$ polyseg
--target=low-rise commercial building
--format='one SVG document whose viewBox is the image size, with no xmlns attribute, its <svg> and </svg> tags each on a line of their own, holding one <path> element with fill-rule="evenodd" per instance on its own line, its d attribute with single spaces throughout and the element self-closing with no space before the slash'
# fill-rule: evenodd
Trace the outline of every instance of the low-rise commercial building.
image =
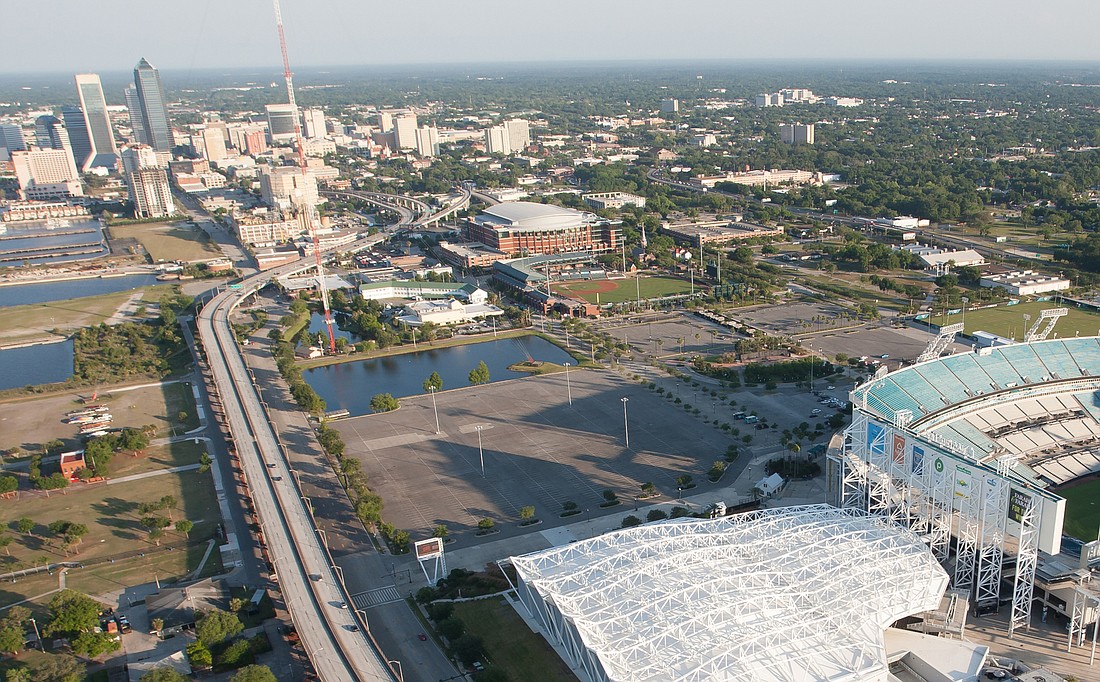
<svg viewBox="0 0 1100 682">
<path fill-rule="evenodd" d="M 583 194 L 582 197 L 587 203 L 597 209 L 620 209 L 626 206 L 633 206 L 641 208 L 645 208 L 646 202 L 645 197 L 623 192 L 603 192 L 599 193 L 591 193 Z"/>
<path fill-rule="evenodd" d="M 452 243 L 444 241 L 438 244 L 436 251 L 440 259 L 454 266 L 465 269 L 490 267 L 494 262 L 507 258 L 504 253 L 477 242 L 461 243 Z"/>
<path fill-rule="evenodd" d="M 414 280 L 387 280 L 362 284 L 359 288 L 360 295 L 367 300 L 407 299 L 412 300 L 433 300 L 455 298 L 475 305 L 488 302 L 488 293 L 473 284 L 465 283 L 420 281 Z"/>
<path fill-rule="evenodd" d="M 698 246 L 706 244 L 718 244 L 763 237 L 779 237 L 785 234 L 784 229 L 780 227 L 769 227 L 755 224 L 725 220 L 700 222 L 662 223 L 661 230 L 680 242 Z"/>
<path fill-rule="evenodd" d="M 497 317 L 504 314 L 503 310 L 493 305 L 485 303 L 475 304 L 466 304 L 454 299 L 420 301 L 405 306 L 405 313 L 396 319 L 410 326 L 421 326 L 429 322 L 440 325 L 463 324 L 479 318 Z"/>
<path fill-rule="evenodd" d="M 989 274 L 984 276 L 980 279 L 980 286 L 988 288 L 1000 288 L 1015 296 L 1026 296 L 1070 289 L 1071 283 L 1068 279 L 1056 276 L 1038 273 L 1033 270 L 1017 270 L 1004 273 Z"/>
<path fill-rule="evenodd" d="M 823 181 L 820 173 L 810 171 L 777 169 L 775 170 L 753 170 L 739 173 L 729 172 L 721 175 L 709 176 L 697 176 L 690 179 L 690 184 L 705 188 L 712 188 L 722 181 L 752 187 L 758 186 L 771 187 L 786 184 L 798 185 L 811 184 L 819 184 Z"/>
</svg>

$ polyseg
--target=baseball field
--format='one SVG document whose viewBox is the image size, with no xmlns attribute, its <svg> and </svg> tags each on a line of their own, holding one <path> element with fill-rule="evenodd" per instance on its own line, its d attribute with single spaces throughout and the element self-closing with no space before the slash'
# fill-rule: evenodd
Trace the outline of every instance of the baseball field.
<svg viewBox="0 0 1100 682">
<path fill-rule="evenodd" d="M 638 278 L 630 277 L 623 279 L 582 280 L 563 282 L 552 285 L 554 289 L 595 304 L 616 303 L 641 299 L 643 300 L 681 294 L 691 293 L 691 284 L 687 281 L 678 278 L 657 276 L 649 277 L 643 276 Z M 697 284 L 696 291 L 701 290 Z"/>
</svg>

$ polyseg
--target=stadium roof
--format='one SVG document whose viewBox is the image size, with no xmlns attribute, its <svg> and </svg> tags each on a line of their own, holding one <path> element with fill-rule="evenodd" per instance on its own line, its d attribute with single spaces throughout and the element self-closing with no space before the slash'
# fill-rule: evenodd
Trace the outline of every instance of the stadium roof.
<svg viewBox="0 0 1100 682">
<path fill-rule="evenodd" d="M 549 229 L 583 225 L 586 219 L 586 213 L 573 209 L 547 204 L 518 202 L 503 202 L 487 208 L 476 218 L 478 222 L 496 226 L 523 229 Z"/>
<path fill-rule="evenodd" d="M 765 510 L 713 520 L 676 520 L 627 529 L 561 547 L 512 558 L 519 578 L 521 599 L 594 680 L 724 680 L 752 682 L 885 679 L 888 667 L 884 639 L 885 628 L 903 616 L 936 608 L 949 578 L 917 535 L 877 516 L 822 505 Z"/>
</svg>

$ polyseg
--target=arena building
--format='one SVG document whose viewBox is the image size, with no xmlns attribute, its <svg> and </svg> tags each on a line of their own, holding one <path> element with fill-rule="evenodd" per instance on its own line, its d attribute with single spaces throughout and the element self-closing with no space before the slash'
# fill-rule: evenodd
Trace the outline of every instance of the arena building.
<svg viewBox="0 0 1100 682">
<path fill-rule="evenodd" d="M 548 204 L 515 201 L 497 204 L 485 209 L 481 214 L 468 220 L 465 227 L 465 236 L 468 241 L 477 242 L 512 257 L 572 252 L 600 253 L 618 250 L 621 246 L 621 228 L 617 223 L 600 218 L 594 214 Z"/>
<path fill-rule="evenodd" d="M 1100 337 L 1045 340 L 1054 324 L 1037 333 L 1040 324 L 1057 317 L 1058 310 L 1045 311 L 1023 343 L 984 348 L 939 358 L 939 353 L 962 325 L 946 328 L 916 364 L 891 372 L 883 370 L 852 391 L 853 423 L 847 430 L 844 451 L 829 455 L 829 491 L 835 504 L 889 517 L 924 536 L 934 554 L 952 570 L 952 587 L 971 591 L 980 613 L 993 612 L 1011 603 L 1010 631 L 1030 625 L 1033 602 L 1067 616 L 1071 630 L 1080 633 L 1094 620 L 1100 597 L 1087 586 L 1089 559 L 1097 558 L 1097 543 L 1087 543 L 1081 564 L 1060 557 L 1065 500 L 1053 490 L 1056 486 L 1100 471 Z M 1054 599 L 1050 585 L 1070 586 Z"/>
<path fill-rule="evenodd" d="M 881 516 L 819 505 L 762 510 L 710 520 L 678 519 L 623 530 L 514 558 L 519 600 L 583 680 L 595 682 L 724 680 L 749 682 L 935 680 L 942 682 L 976 680 L 987 655 L 986 647 L 891 627 L 899 621 L 922 622 L 921 615 L 939 608 L 949 578 L 919 536 Z"/>
</svg>

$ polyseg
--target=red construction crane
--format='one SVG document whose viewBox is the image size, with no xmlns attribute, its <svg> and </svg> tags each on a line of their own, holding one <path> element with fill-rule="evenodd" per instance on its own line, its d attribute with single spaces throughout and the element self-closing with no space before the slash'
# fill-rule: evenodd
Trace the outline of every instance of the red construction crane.
<svg viewBox="0 0 1100 682">
<path fill-rule="evenodd" d="M 316 207 L 312 201 L 303 198 L 300 192 L 296 198 L 297 218 L 304 226 L 313 244 L 313 250 L 316 264 L 318 287 L 321 294 L 325 323 L 330 342 L 329 349 L 331 354 L 336 354 L 336 349 L 333 319 L 325 276 L 317 228 L 319 222 Z M 308 171 L 301 129 L 300 119 L 294 91 L 283 22 L 279 0 L 273 0 L 274 8 L 289 104 L 293 118 L 295 142 L 297 148 L 298 164 L 302 174 L 303 188 L 308 181 Z"/>
</svg>

